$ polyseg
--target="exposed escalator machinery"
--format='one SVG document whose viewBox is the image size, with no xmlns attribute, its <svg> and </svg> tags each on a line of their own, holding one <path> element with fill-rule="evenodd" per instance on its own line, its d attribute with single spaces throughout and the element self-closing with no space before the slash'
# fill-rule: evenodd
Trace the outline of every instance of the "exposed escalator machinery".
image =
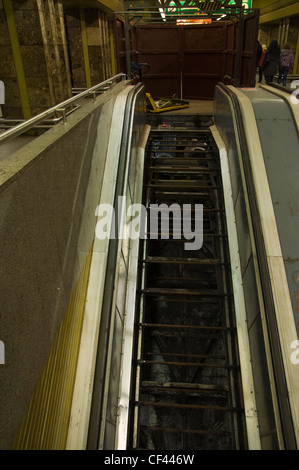
<svg viewBox="0 0 299 470">
<path fill-rule="evenodd" d="M 148 144 L 144 188 L 144 203 L 147 208 L 147 236 L 143 243 L 140 263 L 139 316 L 136 322 L 136 349 L 129 449 L 179 450 L 246 449 L 246 438 L 236 334 L 235 319 L 221 177 L 218 151 L 207 123 L 199 126 L 200 119 L 177 122 L 169 117 L 157 120 L 157 125 L 153 125 Z"/>
</svg>

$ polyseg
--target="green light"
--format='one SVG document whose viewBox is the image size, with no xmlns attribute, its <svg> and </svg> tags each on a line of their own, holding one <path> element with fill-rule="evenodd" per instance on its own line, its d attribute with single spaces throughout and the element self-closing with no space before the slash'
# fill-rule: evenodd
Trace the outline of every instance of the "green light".
<svg viewBox="0 0 299 470">
<path fill-rule="evenodd" d="M 251 9 L 252 7 L 252 0 L 243 0 L 242 3 L 242 4 L 245 8 L 246 9 Z M 234 0 L 233 0 L 229 2 L 229 5 L 233 5 L 235 3 Z"/>
<path fill-rule="evenodd" d="M 180 0 L 181 8 L 177 7 L 177 2 L 171 1 L 166 9 L 166 14 L 174 14 L 176 15 L 181 13 L 190 14 L 195 14 L 196 15 L 201 14 L 197 4 L 199 4 L 203 10 L 204 9 L 208 11 L 215 11 L 217 6 L 220 10 L 222 1 L 201 1 L 199 2 L 191 1 L 188 3 L 188 7 L 184 8 L 184 5 L 187 3 L 186 0 Z M 252 0 L 243 0 L 242 5 L 247 9 L 252 9 Z M 227 5 L 235 5 L 235 1 L 231 0 Z"/>
</svg>

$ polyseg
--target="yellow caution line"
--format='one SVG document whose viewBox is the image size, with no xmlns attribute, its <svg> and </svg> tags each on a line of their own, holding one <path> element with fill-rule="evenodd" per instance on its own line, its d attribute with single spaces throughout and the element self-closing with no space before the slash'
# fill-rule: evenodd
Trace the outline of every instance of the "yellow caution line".
<svg viewBox="0 0 299 470">
<path fill-rule="evenodd" d="M 32 116 L 30 106 L 27 87 L 21 53 L 20 45 L 16 26 L 14 13 L 12 4 L 11 0 L 3 0 L 3 4 L 7 22 L 11 43 L 16 71 L 20 94 L 24 118 L 28 119 Z"/>
</svg>

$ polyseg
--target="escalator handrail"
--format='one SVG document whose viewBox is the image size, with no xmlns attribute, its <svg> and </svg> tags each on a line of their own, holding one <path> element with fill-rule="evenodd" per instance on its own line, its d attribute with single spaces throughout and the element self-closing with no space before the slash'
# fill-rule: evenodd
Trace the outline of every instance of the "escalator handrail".
<svg viewBox="0 0 299 470">
<path fill-rule="evenodd" d="M 105 382 L 104 378 L 108 364 L 108 344 L 111 320 L 115 285 L 115 273 L 117 266 L 118 242 L 118 225 L 116 222 L 115 227 L 115 238 L 110 240 L 109 244 L 104 292 L 103 302 L 102 317 L 107 319 L 108 329 L 106 336 L 106 346 L 102 344 L 98 344 L 98 350 L 94 378 L 94 389 L 91 406 L 89 430 L 88 434 L 87 447 L 88 450 L 97 450 L 100 436 Z M 135 101 L 138 94 L 144 86 L 142 83 L 138 83 L 128 94 L 125 109 L 125 114 L 123 127 L 121 145 L 114 199 L 115 217 L 115 221 L 119 218 L 117 201 L 119 196 L 123 195 L 125 180 L 125 171 L 127 160 L 130 156 L 132 127 L 133 123 Z M 102 354 L 103 348 L 105 352 L 104 365 L 99 359 Z"/>
<path fill-rule="evenodd" d="M 292 450 L 297 450 L 296 441 L 287 385 L 282 354 L 276 317 L 275 306 L 269 273 L 264 237 L 262 228 L 254 182 L 250 160 L 250 153 L 248 147 L 241 108 L 238 98 L 232 90 L 222 83 L 216 84 L 229 98 L 233 107 L 237 129 L 237 137 L 240 143 L 241 157 L 244 169 L 244 174 L 246 181 L 246 188 L 248 195 L 251 215 L 253 222 L 254 240 L 257 252 L 257 260 L 260 273 L 267 324 L 271 347 L 271 353 L 275 374 L 276 386 L 284 438 L 286 449 Z"/>
</svg>

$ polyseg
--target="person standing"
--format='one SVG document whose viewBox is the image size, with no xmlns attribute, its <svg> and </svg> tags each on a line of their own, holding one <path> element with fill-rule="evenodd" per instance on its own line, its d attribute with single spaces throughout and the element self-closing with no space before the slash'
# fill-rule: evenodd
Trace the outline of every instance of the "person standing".
<svg viewBox="0 0 299 470">
<path fill-rule="evenodd" d="M 262 68 L 265 78 L 267 86 L 268 85 L 273 81 L 274 76 L 277 72 L 280 56 L 280 48 L 277 41 L 273 40 L 270 44 L 265 53 Z"/>
<path fill-rule="evenodd" d="M 262 47 L 259 41 L 257 39 L 257 43 L 256 60 L 256 68 L 255 72 L 258 72 L 257 71 L 258 66 L 262 53 Z M 256 73 L 255 74 L 255 84 L 256 82 Z"/>
<path fill-rule="evenodd" d="M 257 43 L 256 60 L 256 67 L 257 69 L 262 53 L 262 47 L 259 41 L 257 39 Z"/>
<path fill-rule="evenodd" d="M 279 66 L 279 73 L 277 83 L 279 84 L 283 81 L 283 86 L 286 87 L 287 76 L 290 68 L 294 63 L 294 55 L 292 51 L 291 52 L 289 43 L 286 43 L 283 48 L 280 55 Z"/>
</svg>

